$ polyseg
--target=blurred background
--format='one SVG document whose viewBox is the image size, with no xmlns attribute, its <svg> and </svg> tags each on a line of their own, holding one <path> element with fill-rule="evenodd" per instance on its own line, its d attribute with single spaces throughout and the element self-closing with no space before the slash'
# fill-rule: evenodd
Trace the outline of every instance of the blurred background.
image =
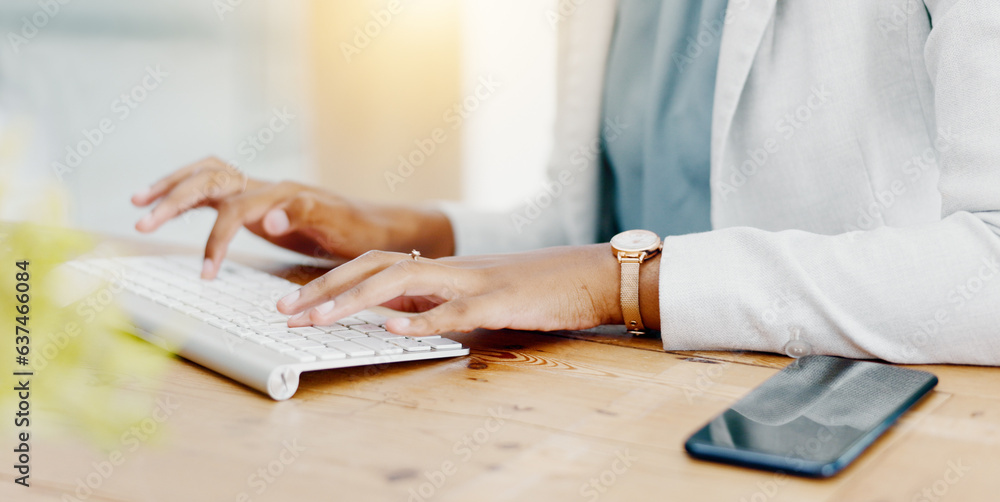
<svg viewBox="0 0 1000 502">
<path fill-rule="evenodd" d="M 256 178 L 297 180 L 373 201 L 413 202 L 444 199 L 464 201 L 473 207 L 503 210 L 540 188 L 554 118 L 555 0 L 126 0 L 4 0 L 0 5 L 0 184 L 0 220 L 32 220 L 35 201 L 53 190 L 64 206 L 58 209 L 71 226 L 108 234 L 139 236 L 132 226 L 144 213 L 129 204 L 130 195 L 177 168 L 209 155 L 220 156 Z M 202 246 L 215 219 L 212 209 L 203 209 L 168 224 L 150 238 Z M 233 245 L 238 250 L 265 254 L 284 254 L 244 231 Z"/>
</svg>

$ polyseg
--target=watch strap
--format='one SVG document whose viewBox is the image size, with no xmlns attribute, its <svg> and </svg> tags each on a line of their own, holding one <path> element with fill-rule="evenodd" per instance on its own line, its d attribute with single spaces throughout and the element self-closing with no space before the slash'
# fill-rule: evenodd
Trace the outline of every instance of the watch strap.
<svg viewBox="0 0 1000 502">
<path fill-rule="evenodd" d="M 643 333 L 645 329 L 641 319 L 639 305 L 639 285 L 640 263 L 638 259 L 629 260 L 621 260 L 620 302 L 626 329 L 630 332 L 639 333 Z"/>
</svg>

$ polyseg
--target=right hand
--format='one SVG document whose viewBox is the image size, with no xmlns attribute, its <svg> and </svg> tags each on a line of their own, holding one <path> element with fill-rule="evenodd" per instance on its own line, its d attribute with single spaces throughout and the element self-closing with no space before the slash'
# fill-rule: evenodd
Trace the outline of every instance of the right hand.
<svg viewBox="0 0 1000 502">
<path fill-rule="evenodd" d="M 329 256 L 352 259 L 371 249 L 378 249 L 405 252 L 415 248 L 432 257 L 451 255 L 454 249 L 454 239 L 448 218 L 438 211 L 380 205 L 347 199 L 320 189 L 288 181 L 274 183 L 250 178 L 235 168 L 216 158 L 208 158 L 175 171 L 132 197 L 132 204 L 143 208 L 159 200 L 153 210 L 138 222 L 134 228 L 143 233 L 153 232 L 167 221 L 195 208 L 208 206 L 217 210 L 218 216 L 207 242 L 202 277 L 208 280 L 215 277 L 232 239 L 241 227 L 245 227 L 257 235 L 281 247 L 312 256 Z"/>
</svg>

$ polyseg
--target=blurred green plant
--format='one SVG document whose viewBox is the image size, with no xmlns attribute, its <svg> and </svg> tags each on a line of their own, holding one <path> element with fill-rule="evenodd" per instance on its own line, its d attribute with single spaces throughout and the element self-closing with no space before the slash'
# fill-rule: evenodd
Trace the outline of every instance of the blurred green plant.
<svg viewBox="0 0 1000 502">
<path fill-rule="evenodd" d="M 159 386 L 168 356 L 161 350 L 120 331 L 126 319 L 113 300 L 115 288 L 107 283 L 100 283 L 80 301 L 64 305 L 70 277 L 56 269 L 63 262 L 95 252 L 95 240 L 78 231 L 26 222 L 0 223 L 0 325 L 4 334 L 0 341 L 0 407 L 11 410 L 9 401 L 18 397 L 11 389 L 18 384 L 14 371 L 34 371 L 31 381 L 31 431 L 45 431 L 37 437 L 62 433 L 87 437 L 99 447 L 109 448 L 119 444 L 127 430 L 150 416 L 154 407 L 155 392 L 148 391 Z M 15 297 L 17 262 L 28 261 L 29 304 L 28 323 L 30 341 L 29 364 L 21 367 L 16 361 L 15 342 L 16 307 L 21 305 Z M 33 214 L 41 221 L 59 221 L 64 195 L 56 188 L 46 188 L 35 201 L 39 206 Z M 5 418 L 1 427 L 11 427 L 14 421 Z M 0 204 L 4 199 L 4 190 L 0 184 Z"/>
</svg>

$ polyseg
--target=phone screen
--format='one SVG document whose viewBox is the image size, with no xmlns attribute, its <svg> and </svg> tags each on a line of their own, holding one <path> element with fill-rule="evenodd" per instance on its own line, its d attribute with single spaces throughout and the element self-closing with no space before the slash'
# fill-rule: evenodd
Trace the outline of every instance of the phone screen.
<svg viewBox="0 0 1000 502">
<path fill-rule="evenodd" d="M 796 360 L 780 372 L 766 381 L 690 437 L 684 447 L 691 455 L 700 458 L 815 477 L 828 477 L 838 472 L 855 458 L 880 435 L 904 412 L 916 403 L 937 384 L 937 378 L 930 373 L 866 361 L 856 361 L 827 356 L 807 356 Z"/>
</svg>

